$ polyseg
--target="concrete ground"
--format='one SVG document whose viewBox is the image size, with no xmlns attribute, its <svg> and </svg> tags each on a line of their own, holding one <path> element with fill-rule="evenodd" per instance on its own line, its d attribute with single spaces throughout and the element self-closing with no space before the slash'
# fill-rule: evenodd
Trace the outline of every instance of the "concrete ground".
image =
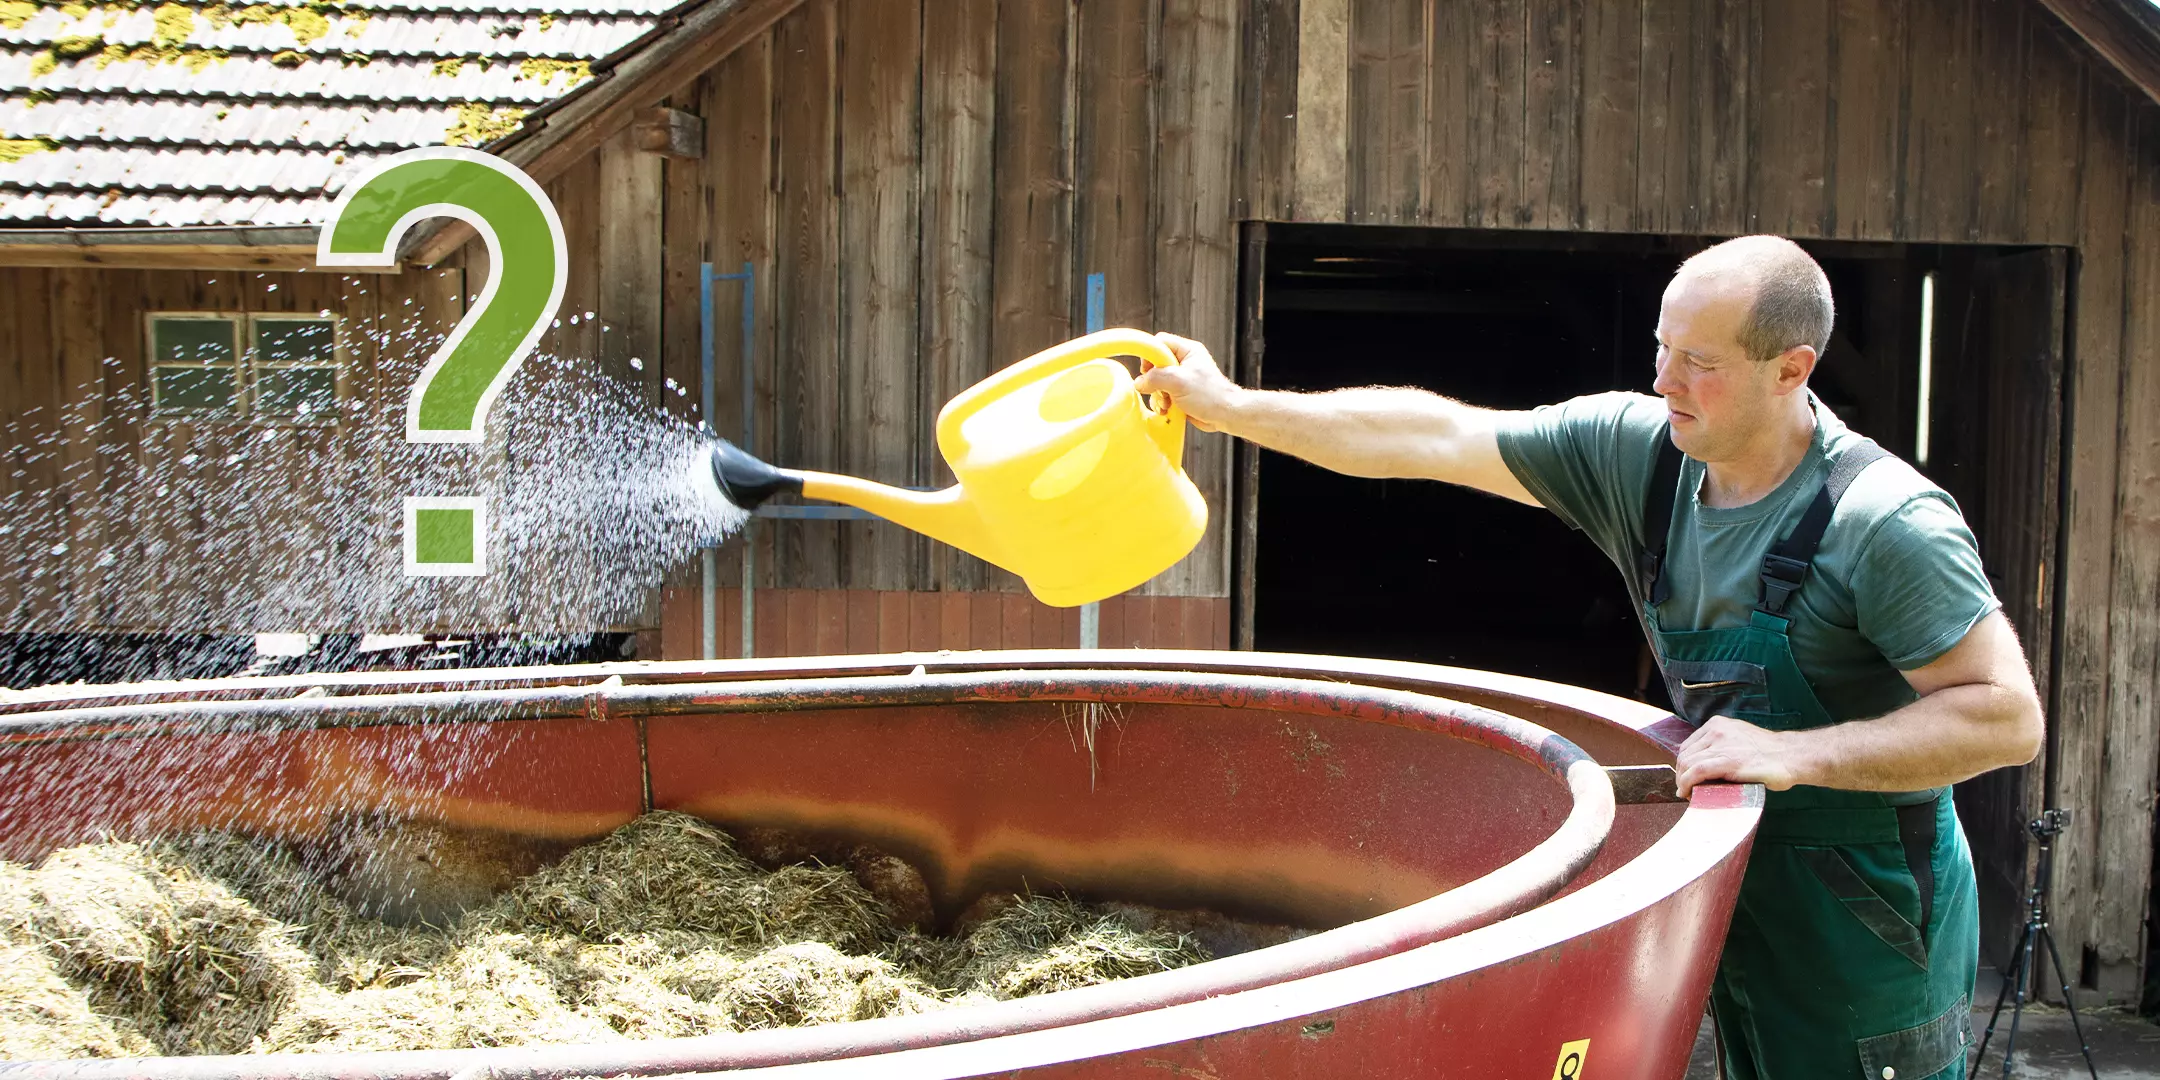
<svg viewBox="0 0 2160 1080">
<path fill-rule="evenodd" d="M 2142 1080 L 2160 1077 L 2160 1027 L 2130 1011 L 2080 1011 L 2079 1018 L 2101 1080 Z M 2068 1013 L 2060 1007 L 2028 1004 L 2020 1021 L 2015 1064 L 2008 1076 L 2022 1080 L 2090 1080 Z M 2010 1023 L 2010 1009 L 2007 1005 L 1981 1068 L 1967 1072 L 1970 1080 L 2004 1076 L 2002 1046 Z M 1999 975 L 1983 969 L 1973 1019 L 1975 1046 L 1985 1029 L 2000 986 Z M 1707 1021 L 1699 1035 L 1687 1080 L 1717 1080 L 1712 1036 Z"/>
</svg>

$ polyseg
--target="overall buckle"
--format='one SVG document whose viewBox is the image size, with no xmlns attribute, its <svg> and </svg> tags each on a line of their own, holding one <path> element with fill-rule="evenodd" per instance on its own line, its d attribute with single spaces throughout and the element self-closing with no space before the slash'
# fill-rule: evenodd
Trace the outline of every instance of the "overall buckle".
<svg viewBox="0 0 2160 1080">
<path fill-rule="evenodd" d="M 1809 571 L 1810 563 L 1773 553 L 1765 555 L 1760 574 L 1762 585 L 1761 608 L 1769 613 L 1782 615 L 1793 594 L 1800 589 Z"/>
</svg>

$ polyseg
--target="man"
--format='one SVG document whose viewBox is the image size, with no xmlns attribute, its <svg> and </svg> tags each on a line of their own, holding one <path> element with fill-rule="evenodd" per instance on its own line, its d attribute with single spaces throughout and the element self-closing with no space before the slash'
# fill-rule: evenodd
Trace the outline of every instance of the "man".
<svg viewBox="0 0 2160 1080">
<path fill-rule="evenodd" d="M 1806 387 L 1832 326 L 1828 279 L 1808 255 L 1786 239 L 1747 236 L 1688 259 L 1665 290 L 1656 335 L 1655 394 L 1597 394 L 1525 412 L 1488 411 L 1415 389 L 1367 388 L 1308 394 L 1247 390 L 1229 382 L 1199 343 L 1165 337 L 1183 363 L 1145 374 L 1139 388 L 1170 395 L 1195 422 L 1354 476 L 1440 479 L 1549 509 L 1597 543 L 1625 574 L 1678 713 L 1697 727 L 1676 757 L 1680 791 L 1708 782 L 1757 782 L 1771 789 L 1712 994 L 1726 1075 L 1741 1080 L 1962 1078 L 1979 934 L 1973 869 L 1947 786 L 1991 769 L 2031 761 L 2042 741 L 2042 713 L 2029 671 L 1956 504 L 1920 474 L 1845 427 Z"/>
</svg>

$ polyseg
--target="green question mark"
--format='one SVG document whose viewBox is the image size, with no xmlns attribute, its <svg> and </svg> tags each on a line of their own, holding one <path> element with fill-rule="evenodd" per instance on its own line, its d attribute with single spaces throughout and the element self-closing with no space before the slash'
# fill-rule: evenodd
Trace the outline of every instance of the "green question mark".
<svg viewBox="0 0 2160 1080">
<path fill-rule="evenodd" d="M 387 157 L 353 179 L 332 206 L 318 241 L 317 263 L 324 267 L 395 267 L 399 241 L 415 224 L 433 217 L 455 217 L 473 226 L 489 252 L 489 275 L 474 305 L 427 362 L 410 392 L 406 412 L 406 439 L 424 443 L 477 443 L 483 440 L 485 418 L 495 399 L 551 322 L 564 294 L 567 266 L 566 235 L 556 210 L 542 188 L 524 172 L 498 157 L 459 147 L 425 147 Z M 474 576 L 486 574 L 486 507 L 484 497 L 405 497 L 404 502 L 404 564 L 406 576 Z"/>
</svg>

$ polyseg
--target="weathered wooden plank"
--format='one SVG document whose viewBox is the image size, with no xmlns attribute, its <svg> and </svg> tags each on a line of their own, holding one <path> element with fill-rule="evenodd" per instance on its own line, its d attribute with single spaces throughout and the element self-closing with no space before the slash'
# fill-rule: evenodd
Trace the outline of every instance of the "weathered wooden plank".
<svg viewBox="0 0 2160 1080">
<path fill-rule="evenodd" d="M 1762 40 L 1775 45 L 1762 49 L 1756 67 L 1761 89 L 1753 96 L 1753 142 L 1758 151 L 1752 158 L 1755 217 L 1751 229 L 1792 236 L 1822 236 L 1829 211 L 1827 185 L 1831 98 L 1829 87 L 1833 11 L 1823 3 L 1772 3 L 1762 7 Z"/>
<path fill-rule="evenodd" d="M 1105 326 L 1154 327 L 1155 163 L 1153 72 L 1160 0 L 1107 0 L 1078 7 L 1077 104 L 1074 153 L 1079 187 L 1076 214 L 1074 276 L 1083 286 L 1090 274 L 1103 274 Z"/>
<path fill-rule="evenodd" d="M 773 447 L 780 463 L 831 472 L 841 468 L 842 423 L 838 325 L 838 267 L 843 256 L 837 236 L 835 174 L 837 0 L 810 0 L 778 24 L 774 50 L 776 177 L 778 196 L 774 283 L 777 292 L 775 313 L 776 409 Z M 790 586 L 827 590 L 841 585 L 840 532 L 829 521 L 775 522 L 779 539 L 776 572 Z"/>
<path fill-rule="evenodd" d="M 1239 218 L 1285 220 L 1293 213 L 1297 119 L 1299 0 L 1254 0 L 1245 21 L 1241 49 L 1240 112 L 1238 214 Z"/>
<path fill-rule="evenodd" d="M 841 265 L 839 288 L 841 471 L 895 485 L 922 485 L 917 412 L 920 391 L 918 310 L 920 250 L 918 206 L 922 6 L 920 0 L 842 0 L 840 32 L 839 226 Z M 856 587 L 890 590 L 914 588 L 926 541 L 918 534 L 881 522 L 846 522 L 842 527 L 847 581 Z"/>
<path fill-rule="evenodd" d="M 2029 111 L 2034 103 L 2034 90 L 2025 76 L 2028 41 L 2025 16 L 2031 5 L 1999 2 L 1981 5 L 1974 33 L 1978 70 L 1987 74 L 1973 83 L 1973 96 L 1966 106 L 1974 111 L 1976 161 L 1972 176 L 1974 212 L 1972 239 L 1998 243 L 2017 243 L 2027 235 L 2022 222 L 2029 193 L 2025 144 Z"/>
<path fill-rule="evenodd" d="M 1062 0 L 1004 0 L 998 7 L 995 156 L 993 322 L 991 332 L 993 370 L 1070 338 L 1073 318 L 1070 243 L 1073 187 L 1068 142 L 1072 131 L 1065 83 L 1068 76 L 1068 5 Z"/>
<path fill-rule="evenodd" d="M 32 295 L 50 304 L 61 395 L 61 495 L 67 507 L 66 557 L 55 561 L 65 567 L 70 606 L 79 622 L 90 627 L 109 624 L 105 568 L 110 554 L 104 520 L 105 456 L 103 450 L 107 390 L 103 360 L 103 327 L 98 300 L 98 271 L 60 268 L 45 275 L 52 287 Z"/>
<path fill-rule="evenodd" d="M 599 362 L 604 373 L 638 387 L 642 401 L 661 405 L 662 229 L 666 191 L 660 156 L 641 150 L 627 128 L 602 144 L 599 153 L 599 207 L 597 263 L 598 312 L 604 332 L 599 335 Z"/>
<path fill-rule="evenodd" d="M 1470 148 L 1472 99 L 1480 92 L 1474 54 L 1482 33 L 1480 5 L 1469 3 L 1438 3 L 1431 5 L 1425 54 L 1430 59 L 1424 79 L 1426 92 L 1425 178 L 1426 220 L 1435 226 L 1456 227 L 1470 224 L 1479 201 L 1480 163 Z"/>
<path fill-rule="evenodd" d="M 1725 235 L 1749 232 L 1748 164 L 1754 152 L 1749 121 L 1753 78 L 1753 46 L 1758 9 L 1754 0 L 1710 0 L 1704 6 L 1693 36 L 1695 84 L 1694 105 L 1698 112 L 1692 153 L 1697 171 L 1688 217 L 1694 231 Z"/>
<path fill-rule="evenodd" d="M 1834 0 L 1829 123 L 1832 143 L 1825 169 L 1829 193 L 1824 227 L 1827 234 L 1841 237 L 1883 239 L 1897 235 L 1902 187 L 1900 171 L 1907 112 L 1901 105 L 1905 56 L 1906 6 L 1869 0 Z"/>
<path fill-rule="evenodd" d="M 703 112 L 709 118 L 706 157 L 699 169 L 700 200 L 709 209 L 709 229 L 700 234 L 705 258 L 718 274 L 740 273 L 747 262 L 756 276 L 752 299 L 756 332 L 751 343 L 755 392 L 751 407 L 752 440 L 743 432 L 741 283 L 714 283 L 714 416 L 706 419 L 714 431 L 762 455 L 776 455 L 776 290 L 773 275 L 777 204 L 773 171 L 772 130 L 776 107 L 772 74 L 773 34 L 767 34 L 737 50 L 704 81 Z M 723 583 L 741 585 L 741 558 L 749 555 L 757 587 L 776 585 L 777 529 L 768 524 L 748 526 L 723 548 L 720 569 Z M 684 383 L 692 388 L 690 399 L 702 398 L 702 374 L 693 371 Z M 698 296 L 694 292 L 682 298 L 692 319 L 697 318 Z"/>
<path fill-rule="evenodd" d="M 1360 223 L 1416 223 L 1424 212 L 1426 61 L 1425 3 L 1421 0 L 1353 0 L 1350 15 L 1348 221 Z"/>
<path fill-rule="evenodd" d="M 2098 940 L 2098 869 L 2103 820 L 2091 793 L 2098 791 L 2105 766 L 2109 712 L 2110 612 L 2115 546 L 2114 524 L 2124 369 L 2125 262 L 2130 192 L 2131 127 L 2123 93 L 2101 79 L 2086 77 L 2077 103 L 2081 134 L 2075 224 L 2080 241 L 2067 404 L 2068 466 L 2065 479 L 2066 521 L 2062 566 L 2060 653 L 2052 711 L 2057 804 L 2085 807 L 2086 812 L 2073 814 L 2056 848 L 2053 918 L 2058 939 L 2074 956 Z"/>
<path fill-rule="evenodd" d="M 1260 465 L 1261 448 L 1241 439 L 1235 447 L 1234 497 L 1230 508 L 1233 551 L 1231 590 L 1236 649 L 1253 649 L 1256 627 Z M 1249 222 L 1242 226 L 1237 361 L 1232 373 L 1239 385 L 1256 388 L 1264 386 L 1266 254 L 1269 234 L 1266 224 Z M 1105 629 L 1104 643 L 1113 640 Z"/>
<path fill-rule="evenodd" d="M 1348 192 L 1349 106 L 1351 0 L 1299 0 L 1298 15 L 1295 176 L 1293 204 L 1294 218 L 1305 221 L 1338 222 L 1346 220 Z"/>
<path fill-rule="evenodd" d="M 2018 234 L 2023 241 L 2069 245 L 2078 241 L 2079 177 L 2084 147 L 2083 139 L 2085 68 L 2070 43 L 2042 17 L 2024 20 L 2027 43 L 2026 59 L 2023 169 L 2026 193 L 2020 203 L 2022 218 Z"/>
<path fill-rule="evenodd" d="M 1633 226 L 1638 185 L 1638 139 L 1642 60 L 1642 0 L 1603 0 L 1588 4 L 1584 12 L 1580 154 L 1581 226 L 1591 230 L 1620 231 Z"/>
<path fill-rule="evenodd" d="M 1694 193 L 1696 94 L 1695 52 L 1691 47 L 1693 3 L 1689 0 L 1642 0 L 1637 179 L 1635 224 L 1642 232 L 1671 233 L 1690 231 L 1694 226 L 1688 213 Z"/>
<path fill-rule="evenodd" d="M 1225 354 L 1234 348 L 1236 258 L 1234 226 L 1225 211 L 1230 203 L 1235 139 L 1237 0 L 1165 0 L 1159 134 L 1162 146 L 1156 177 L 1161 251 L 1157 259 L 1154 304 L 1158 328 L 1194 338 Z M 1184 465 L 1212 509 L 1208 532 L 1194 552 L 1147 588 L 1208 595 L 1228 594 L 1227 503 L 1229 492 L 1229 445 L 1225 436 L 1191 430 L 1188 435 Z"/>
<path fill-rule="evenodd" d="M 991 367 L 994 90 L 997 60 L 995 0 L 941 0 L 924 7 L 921 235 L 921 384 L 917 404 L 925 483 L 945 485 L 954 479 L 935 449 L 934 422 L 945 402 L 989 374 Z M 990 567 L 948 545 L 931 544 L 925 554 L 925 588 L 970 589 L 984 587 Z"/>
<path fill-rule="evenodd" d="M 1976 0 L 1941 0 L 1908 8 L 1909 24 L 1905 68 L 1910 114 L 1902 166 L 1903 195 L 1898 232 L 1900 239 L 1951 242 L 1969 241 L 1976 234 L 1974 117 L 1971 101 L 1976 77 Z"/>
<path fill-rule="evenodd" d="M 1581 147 L 1585 84 L 1584 49 L 1587 28 L 1586 7 L 1597 6 L 1590 0 L 1531 0 L 1526 6 L 1525 58 L 1523 63 L 1526 128 L 1522 208 L 1528 211 L 1526 226 L 1547 229 L 1580 228 L 1583 220 Z"/>
<path fill-rule="evenodd" d="M 1473 176 L 1466 222 L 1474 227 L 1512 228 L 1530 224 L 1530 210 L 1526 177 L 1529 144 L 1527 86 L 1525 66 L 1528 33 L 1526 0 L 1482 0 L 1471 7 L 1478 24 L 1466 42 L 1465 70 L 1469 79 L 1467 105 L 1467 161 Z"/>
<path fill-rule="evenodd" d="M 2101 816 L 2092 942 L 2101 963 L 2137 970 L 2143 962 L 2141 933 L 2148 908 L 2156 763 L 2160 763 L 2160 608 L 2160 365 L 2151 361 L 2160 354 L 2160 274 L 2160 107 L 2143 101 L 2136 109 L 2126 247 L 2122 402 L 2109 637 L 2110 677 L 2106 747 L 2097 807 Z"/>
</svg>

